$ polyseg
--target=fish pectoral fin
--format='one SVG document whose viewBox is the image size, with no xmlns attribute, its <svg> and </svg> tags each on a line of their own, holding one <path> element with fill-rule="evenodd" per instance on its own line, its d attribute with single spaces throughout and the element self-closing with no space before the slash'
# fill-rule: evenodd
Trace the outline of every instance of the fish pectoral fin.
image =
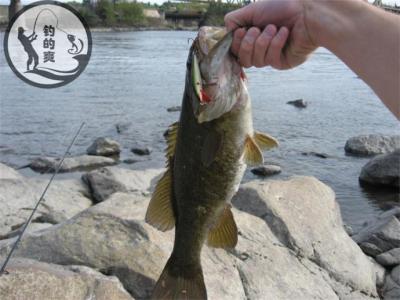
<svg viewBox="0 0 400 300">
<path fill-rule="evenodd" d="M 238 239 L 238 231 L 229 203 L 224 210 L 215 224 L 215 226 L 211 228 L 208 234 L 207 244 L 211 247 L 218 248 L 233 248 L 236 246 Z"/>
<path fill-rule="evenodd" d="M 279 144 L 277 140 L 271 136 L 268 135 L 263 133 L 257 132 L 256 131 L 253 137 L 256 143 L 262 151 L 263 150 L 267 150 L 278 146 Z"/>
<path fill-rule="evenodd" d="M 147 209 L 145 220 L 146 222 L 161 231 L 166 231 L 172 229 L 175 225 L 175 217 L 172 204 L 172 199 L 173 195 L 172 190 L 172 177 L 170 168 L 169 167 L 162 177 L 158 182 Z"/>
<path fill-rule="evenodd" d="M 251 166 L 260 165 L 264 162 L 262 153 L 260 148 L 252 137 L 248 136 L 247 136 L 245 141 L 244 152 L 243 157 L 246 164 Z"/>
<path fill-rule="evenodd" d="M 167 160 L 169 160 L 174 155 L 176 147 L 176 144 L 178 132 L 179 122 L 175 122 L 169 126 L 166 136 L 165 136 L 167 144 L 166 153 Z"/>
</svg>

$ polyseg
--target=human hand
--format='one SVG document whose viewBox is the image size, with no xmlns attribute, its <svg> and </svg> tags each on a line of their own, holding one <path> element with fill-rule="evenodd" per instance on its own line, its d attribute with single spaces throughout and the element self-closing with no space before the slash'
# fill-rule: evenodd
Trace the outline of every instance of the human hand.
<svg viewBox="0 0 400 300">
<path fill-rule="evenodd" d="M 287 69 L 292 68 L 304 62 L 308 57 L 317 47 L 309 30 L 306 18 L 307 0 L 266 0 L 253 3 L 235 11 L 228 13 L 225 17 L 225 24 L 228 30 L 234 30 L 234 36 L 231 48 L 232 51 L 239 59 L 240 64 L 245 67 L 250 67 L 252 66 L 261 67 L 269 65 L 277 69 Z"/>
</svg>

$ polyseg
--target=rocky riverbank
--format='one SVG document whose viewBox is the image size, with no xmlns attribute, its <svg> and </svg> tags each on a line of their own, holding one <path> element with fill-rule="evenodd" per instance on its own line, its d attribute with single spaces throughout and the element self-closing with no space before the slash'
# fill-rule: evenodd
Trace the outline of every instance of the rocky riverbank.
<svg viewBox="0 0 400 300">
<path fill-rule="evenodd" d="M 293 177 L 287 180 L 252 181 L 242 185 L 232 202 L 234 207 L 233 211 L 240 232 L 238 246 L 232 250 L 204 248 L 202 259 L 209 299 L 261 299 L 265 297 L 273 299 L 373 299 L 384 297 L 397 300 L 400 294 L 399 265 L 400 231 L 398 209 L 387 212 L 376 223 L 366 224 L 364 231 L 355 234 L 354 241 L 345 231 L 334 193 L 329 187 L 312 177 Z M 154 186 L 163 170 L 127 170 L 113 165 L 86 172 L 81 179 L 67 180 L 59 179 L 53 182 L 39 210 L 8 267 L 9 274 L 0 277 L 0 299 L 87 299 L 88 295 L 97 299 L 144 299 L 148 297 L 172 249 L 173 232 L 162 233 L 145 223 L 144 216 Z M 15 170 L 0 164 L 0 234 L 0 258 L 2 262 L 47 181 L 42 179 L 24 177 Z"/>
</svg>

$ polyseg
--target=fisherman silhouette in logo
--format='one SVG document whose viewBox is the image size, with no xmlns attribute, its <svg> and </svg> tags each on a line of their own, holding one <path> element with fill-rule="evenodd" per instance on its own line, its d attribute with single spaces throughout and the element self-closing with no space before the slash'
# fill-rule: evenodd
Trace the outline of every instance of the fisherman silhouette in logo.
<svg viewBox="0 0 400 300">
<path fill-rule="evenodd" d="M 32 41 L 36 40 L 37 36 L 34 31 L 30 36 L 25 36 L 24 33 L 25 32 L 24 28 L 20 27 L 18 29 L 18 40 L 20 41 L 28 55 L 27 66 L 27 71 L 29 71 L 29 67 L 33 61 L 34 63 L 33 69 L 37 69 L 36 68 L 39 62 L 39 58 L 37 54 L 32 45 Z"/>
</svg>

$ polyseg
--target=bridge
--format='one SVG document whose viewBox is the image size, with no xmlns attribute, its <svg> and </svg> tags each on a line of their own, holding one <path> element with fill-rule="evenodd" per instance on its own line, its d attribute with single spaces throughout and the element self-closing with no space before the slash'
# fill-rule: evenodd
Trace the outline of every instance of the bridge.
<svg viewBox="0 0 400 300">
<path fill-rule="evenodd" d="M 203 11 L 169 11 L 165 12 L 165 18 L 168 22 L 172 23 L 176 26 L 199 26 L 199 24 L 203 21 L 205 14 Z"/>
<path fill-rule="evenodd" d="M 400 14 L 400 5 L 399 7 L 395 4 L 394 6 L 390 6 L 382 3 L 382 0 L 375 0 L 373 3 L 373 5 L 381 8 L 385 10 L 393 13 Z"/>
</svg>

